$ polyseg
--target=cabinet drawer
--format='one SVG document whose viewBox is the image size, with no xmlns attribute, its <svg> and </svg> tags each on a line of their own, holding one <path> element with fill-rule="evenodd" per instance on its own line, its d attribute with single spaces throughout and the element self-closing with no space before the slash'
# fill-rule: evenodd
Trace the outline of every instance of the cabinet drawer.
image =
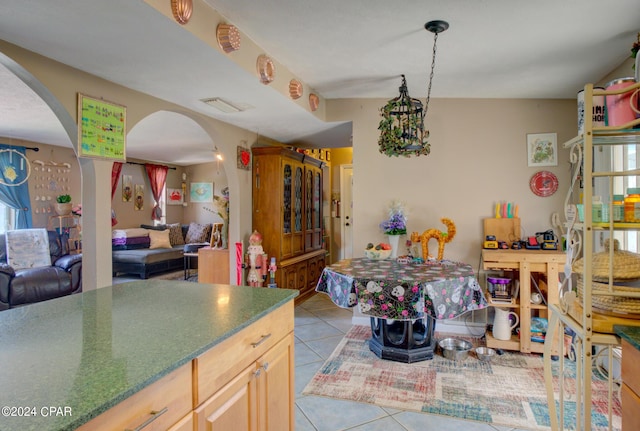
<svg viewBox="0 0 640 431">
<path fill-rule="evenodd" d="M 194 360 L 194 384 L 196 384 L 196 393 L 195 406 L 199 405 L 206 399 L 216 392 L 231 379 L 256 360 L 280 340 L 293 330 L 294 320 L 294 310 L 293 301 L 290 301 L 211 349 Z"/>
<path fill-rule="evenodd" d="M 117 405 L 83 425 L 77 430 L 86 431 L 91 431 L 135 429 L 147 421 L 150 421 L 144 429 L 146 431 L 167 429 L 183 418 L 192 410 L 192 363 L 189 362 L 158 381 L 143 389 Z M 155 415 L 151 412 L 163 412 Z"/>
</svg>

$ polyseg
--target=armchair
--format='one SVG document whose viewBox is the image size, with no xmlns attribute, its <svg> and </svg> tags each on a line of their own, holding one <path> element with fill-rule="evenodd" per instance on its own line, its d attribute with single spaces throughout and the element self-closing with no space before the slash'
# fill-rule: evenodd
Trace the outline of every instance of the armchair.
<svg viewBox="0 0 640 431">
<path fill-rule="evenodd" d="M 7 263 L 6 244 L 6 238 L 4 234 L 0 234 L 0 311 L 77 293 L 82 292 L 82 254 L 69 255 L 68 245 L 65 241 L 61 241 L 60 236 L 54 231 L 47 231 L 52 266 L 16 270 Z"/>
</svg>

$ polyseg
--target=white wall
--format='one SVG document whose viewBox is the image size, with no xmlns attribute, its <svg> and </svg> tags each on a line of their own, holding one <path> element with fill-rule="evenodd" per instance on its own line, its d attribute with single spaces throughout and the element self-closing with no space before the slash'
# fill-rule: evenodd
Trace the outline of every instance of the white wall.
<svg viewBox="0 0 640 431">
<path fill-rule="evenodd" d="M 379 153 L 377 144 L 378 136 L 379 109 L 386 100 L 328 100 L 329 121 L 353 120 L 354 206 L 354 256 L 361 256 L 367 243 L 383 241 L 384 236 L 377 226 L 385 216 L 386 207 L 394 198 L 404 202 L 409 212 L 408 232 L 416 231 L 421 233 L 428 228 L 446 229 L 439 219 L 445 217 L 452 219 L 457 227 L 457 236 L 445 248 L 445 258 L 462 261 L 477 267 L 483 238 L 483 218 L 493 217 L 494 204 L 498 201 L 514 202 L 519 206 L 523 236 L 551 228 L 551 213 L 561 211 L 569 180 L 568 152 L 562 149 L 562 143 L 577 134 L 576 100 L 432 99 L 427 122 L 431 133 L 431 155 L 414 158 L 391 158 Z M 557 132 L 559 159 L 558 167 L 527 167 L 526 134 Z M 559 178 L 559 191 L 552 196 L 543 198 L 535 195 L 530 191 L 529 183 L 531 176 L 542 169 L 552 171 Z M 429 250 L 438 250 L 434 240 Z"/>
</svg>

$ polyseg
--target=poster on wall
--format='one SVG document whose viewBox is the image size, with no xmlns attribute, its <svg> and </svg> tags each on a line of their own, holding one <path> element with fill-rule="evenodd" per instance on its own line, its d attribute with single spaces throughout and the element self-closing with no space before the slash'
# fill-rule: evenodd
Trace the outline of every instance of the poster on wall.
<svg viewBox="0 0 640 431">
<path fill-rule="evenodd" d="M 124 106 L 103 100 L 94 98 L 78 93 L 78 157 L 105 159 L 115 161 L 126 161 L 125 147 L 126 125 L 126 110 Z"/>
<path fill-rule="evenodd" d="M 528 167 L 549 166 L 558 166 L 557 153 L 557 133 L 540 133 L 538 134 L 527 134 L 527 143 Z"/>
<path fill-rule="evenodd" d="M 197 182 L 193 182 L 190 186 L 190 201 L 194 203 L 213 203 L 213 183 Z"/>
<path fill-rule="evenodd" d="M 184 201 L 184 197 L 182 191 L 182 189 L 168 188 L 166 189 L 167 197 L 167 205 L 181 205 Z"/>
<path fill-rule="evenodd" d="M 135 187 L 135 196 L 134 209 L 140 211 L 144 209 L 144 185 L 142 184 L 136 184 Z"/>
<path fill-rule="evenodd" d="M 133 198 L 133 194 L 132 175 L 122 175 L 122 201 L 125 202 L 131 202 Z"/>
</svg>

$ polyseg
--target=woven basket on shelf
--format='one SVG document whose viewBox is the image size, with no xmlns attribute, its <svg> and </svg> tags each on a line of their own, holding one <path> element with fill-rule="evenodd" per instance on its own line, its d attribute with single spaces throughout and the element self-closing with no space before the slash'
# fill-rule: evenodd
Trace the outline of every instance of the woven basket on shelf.
<svg viewBox="0 0 640 431">
<path fill-rule="evenodd" d="M 609 240 L 605 244 L 605 251 L 592 255 L 592 280 L 591 287 L 593 308 L 614 314 L 629 317 L 640 316 L 640 298 L 604 295 L 609 292 L 609 279 L 610 263 Z M 628 251 L 620 250 L 618 240 L 614 240 L 613 260 L 612 264 L 613 270 L 612 275 L 614 284 L 612 291 L 618 293 L 635 293 L 640 292 L 640 254 L 633 253 Z M 578 296 L 581 300 L 584 294 L 583 265 L 583 257 L 574 263 L 573 271 L 578 274 L 577 280 Z M 638 287 L 621 286 L 615 283 L 634 284 L 638 282 Z"/>
</svg>

